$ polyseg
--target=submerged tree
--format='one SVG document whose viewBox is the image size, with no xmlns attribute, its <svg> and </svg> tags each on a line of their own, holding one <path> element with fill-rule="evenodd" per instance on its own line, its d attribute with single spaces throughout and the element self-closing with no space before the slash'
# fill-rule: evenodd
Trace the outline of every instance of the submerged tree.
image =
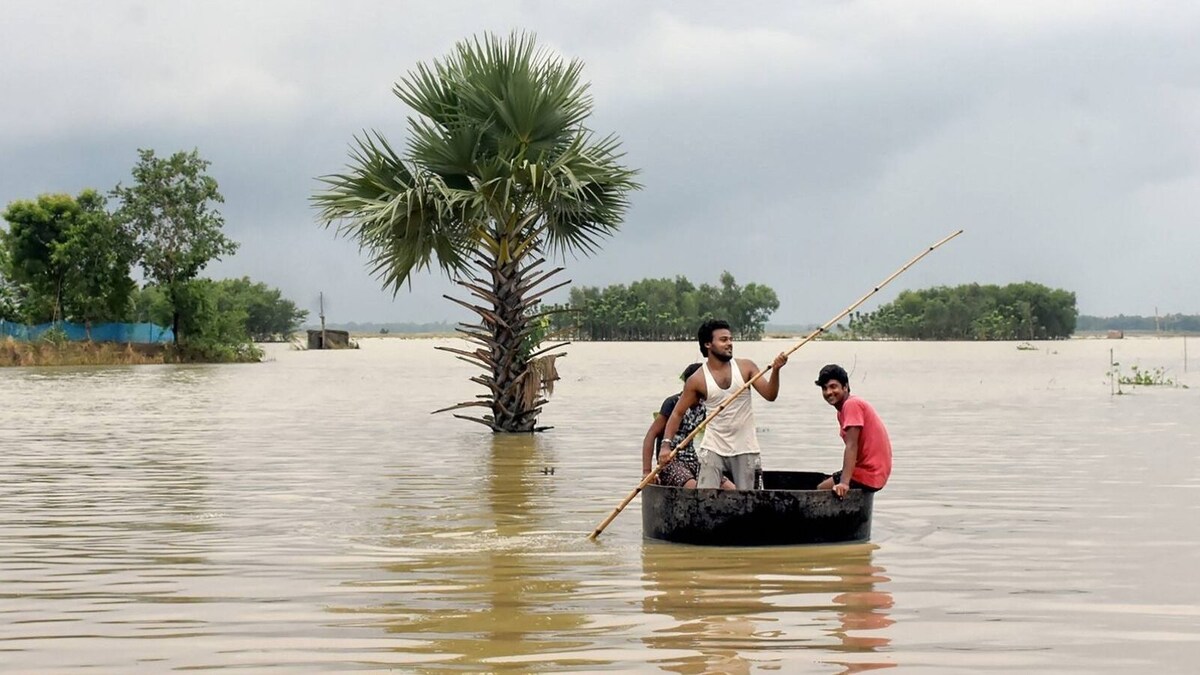
<svg viewBox="0 0 1200 675">
<path fill-rule="evenodd" d="M 614 136 L 598 138 L 584 124 L 593 107 L 587 84 L 580 81 L 582 62 L 564 60 L 537 47 L 531 35 L 513 34 L 506 39 L 490 35 L 458 43 L 451 54 L 429 65 L 420 64 L 394 87 L 394 93 L 418 115 L 409 119 L 410 140 L 403 158 L 378 132 L 357 138 L 348 172 L 324 177 L 327 188 L 313 197 L 325 227 L 337 224 L 339 234 L 355 239 L 368 252 L 373 270 L 394 293 L 417 272 L 436 266 L 483 303 L 478 305 L 445 296 L 480 316 L 478 322 L 457 327 L 476 350 L 444 348 L 485 371 L 471 380 L 487 388 L 486 394 L 444 410 L 480 407 L 490 411 L 478 417 L 456 414 L 500 432 L 534 432 L 548 386 L 556 379 L 553 351 L 566 343 L 541 347 L 547 311 L 540 308 L 541 297 L 569 282 L 546 285 L 563 268 L 543 269 L 547 256 L 596 252 L 600 240 L 619 229 L 636 173 L 620 164 L 619 140 Z"/>
</svg>

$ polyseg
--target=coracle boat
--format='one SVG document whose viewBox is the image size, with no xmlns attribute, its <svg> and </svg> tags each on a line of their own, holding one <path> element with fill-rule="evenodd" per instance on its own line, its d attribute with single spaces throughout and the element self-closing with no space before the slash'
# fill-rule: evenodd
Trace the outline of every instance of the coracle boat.
<svg viewBox="0 0 1200 675">
<path fill-rule="evenodd" d="M 852 488 L 844 498 L 838 498 L 832 491 L 814 489 L 827 475 L 822 473 L 790 471 L 764 471 L 764 490 L 687 489 L 650 484 L 642 490 L 642 516 L 644 537 L 678 543 L 715 546 L 761 546 L 865 542 L 869 540 L 874 493 Z"/>
</svg>

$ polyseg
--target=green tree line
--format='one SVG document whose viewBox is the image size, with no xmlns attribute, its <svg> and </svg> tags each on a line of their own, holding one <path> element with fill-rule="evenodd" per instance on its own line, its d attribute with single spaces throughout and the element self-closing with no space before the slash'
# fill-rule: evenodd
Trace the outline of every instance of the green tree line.
<svg viewBox="0 0 1200 675">
<path fill-rule="evenodd" d="M 1200 332 L 1200 315 L 1187 315 L 1179 313 L 1173 313 L 1157 317 L 1151 316 L 1146 317 L 1134 315 L 1128 316 L 1122 314 L 1114 317 L 1080 316 L 1077 322 L 1077 330 L 1084 331 L 1124 330 L 1135 331 L 1196 332 Z"/>
<path fill-rule="evenodd" d="M 455 324 L 447 321 L 427 322 L 389 322 L 385 323 L 373 322 L 352 322 L 341 323 L 333 322 L 327 324 L 327 328 L 345 330 L 351 333 L 363 334 L 368 333 L 409 335 L 410 334 L 451 334 L 455 332 Z"/>
<path fill-rule="evenodd" d="M 107 322 L 150 321 L 173 328 L 180 357 L 204 360 L 240 359 L 253 354 L 251 342 L 292 333 L 308 314 L 280 296 L 279 291 L 245 278 L 215 282 L 198 276 L 208 263 L 235 252 L 238 245 L 222 233 L 223 220 L 215 205 L 223 201 L 215 180 L 206 174 L 209 163 L 192 150 L 160 159 L 150 150 L 140 150 L 131 185 L 118 185 L 106 195 L 92 188 L 77 195 L 51 194 L 9 203 L 2 214 L 7 226 L 0 229 L 0 320 L 32 324 L 63 320 L 90 325 Z M 141 289 L 132 276 L 138 267 L 146 284 Z M 109 199 L 116 201 L 116 209 L 109 210 Z"/>
<path fill-rule="evenodd" d="M 1075 293 L 1030 282 L 1002 286 L 973 284 L 902 291 L 896 299 L 873 312 L 852 314 L 848 326 L 841 327 L 843 334 L 850 338 L 929 340 L 1019 340 L 1067 338 L 1075 331 L 1077 314 Z"/>
<path fill-rule="evenodd" d="M 723 272 L 718 286 L 705 283 L 698 286 L 685 277 L 645 279 L 627 285 L 617 284 L 603 288 L 584 286 L 571 288 L 567 304 L 551 305 L 549 317 L 549 333 L 577 340 L 618 341 L 694 341 L 699 324 L 709 318 L 724 319 L 730 323 L 737 339 L 761 339 L 766 322 L 779 305 L 775 290 L 754 282 L 741 287 L 730 272 Z"/>
</svg>

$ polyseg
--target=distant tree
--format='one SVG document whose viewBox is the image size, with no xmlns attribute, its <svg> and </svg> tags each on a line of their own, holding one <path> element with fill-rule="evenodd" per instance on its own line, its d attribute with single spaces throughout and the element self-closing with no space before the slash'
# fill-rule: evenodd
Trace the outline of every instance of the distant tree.
<svg viewBox="0 0 1200 675">
<path fill-rule="evenodd" d="M 753 283 L 741 288 L 730 273 L 722 272 L 720 287 L 704 283 L 698 287 L 684 277 L 639 280 L 628 285 L 616 284 L 602 289 L 594 287 L 574 287 L 570 290 L 568 304 L 551 306 L 551 328 L 581 340 L 682 341 L 695 339 L 695 330 L 707 318 L 722 318 L 730 322 L 738 339 L 761 339 L 769 316 L 780 306 L 774 290 L 766 286 Z"/>
<path fill-rule="evenodd" d="M 15 297 L 21 297 L 26 320 L 36 323 L 51 320 L 67 319 L 85 323 L 120 320 L 125 317 L 131 292 L 135 286 L 130 274 L 134 253 L 131 241 L 115 223 L 107 210 L 104 197 L 94 190 L 84 190 L 78 197 L 62 194 L 44 194 L 33 200 L 20 200 L 10 203 L 3 214 L 10 227 L 0 235 L 5 250 L 3 268 L 13 287 L 8 292 Z"/>
<path fill-rule="evenodd" d="M 895 338 L 919 340 L 1005 340 L 1058 339 L 1069 337 L 1075 330 L 1077 312 L 1074 293 L 1029 282 L 1003 286 L 974 284 L 902 291 L 895 300 L 870 313 L 857 315 L 848 330 L 850 336 L 866 338 Z"/>
<path fill-rule="evenodd" d="M 184 288 L 212 261 L 236 252 L 237 244 L 222 234 L 223 218 L 214 205 L 224 202 L 216 180 L 205 173 L 210 163 L 200 157 L 197 151 L 176 153 L 166 160 L 156 157 L 153 150 L 140 149 L 138 164 L 132 169 L 133 185 L 115 187 L 111 195 L 121 202 L 116 212 L 117 221 L 127 228 L 136 243 L 141 267 L 146 280 L 162 287 L 172 308 L 171 323 L 177 345 L 189 326 L 195 326 L 194 317 L 181 317 L 185 308 L 199 306 L 183 295 L 190 290 Z"/>
<path fill-rule="evenodd" d="M 247 312 L 236 297 L 226 292 L 221 283 L 206 278 L 196 278 L 177 285 L 176 299 L 173 304 L 180 316 L 182 328 L 189 337 L 183 355 L 186 360 L 213 361 L 259 361 L 262 353 L 254 346 L 246 328 Z"/>
<path fill-rule="evenodd" d="M 1200 315 L 1188 315 L 1180 313 L 1172 313 L 1159 316 L 1119 315 L 1110 317 L 1090 316 L 1085 315 L 1078 318 L 1077 329 L 1083 331 L 1122 330 L 1127 331 L 1196 332 L 1200 332 Z"/>
<path fill-rule="evenodd" d="M 16 288 L 7 279 L 4 272 L 3 247 L 0 245 L 0 321 L 19 322 L 23 321 L 19 296 Z"/>
<path fill-rule="evenodd" d="M 201 312 L 197 317 L 182 317 L 184 329 L 217 341 L 228 338 L 237 344 L 246 340 L 265 342 L 287 337 L 296 331 L 309 313 L 305 310 L 299 310 L 291 301 L 283 299 L 280 291 L 245 277 L 238 279 L 211 280 L 197 279 L 189 282 L 188 297 L 184 304 Z M 163 324 L 171 321 L 173 312 L 170 300 L 162 286 L 149 285 L 136 295 L 134 313 L 139 320 Z M 218 324 L 215 328 L 203 325 L 208 320 Z M 234 324 L 239 324 L 237 329 L 230 328 Z"/>
<path fill-rule="evenodd" d="M 255 347 L 247 330 L 247 312 L 238 295 L 229 292 L 223 283 L 204 278 L 175 283 L 174 299 L 163 286 L 150 285 L 137 292 L 134 299 L 134 313 L 137 320 L 162 325 L 178 317 L 182 329 L 189 336 L 186 343 L 175 347 L 174 357 L 184 361 L 221 362 L 258 361 L 262 353 Z"/>
<path fill-rule="evenodd" d="M 779 308 L 779 301 L 773 289 L 763 285 L 752 283 L 744 287 L 738 286 L 732 274 L 724 271 L 721 276 L 722 289 L 721 296 L 724 315 L 735 328 L 741 338 L 755 340 L 762 338 L 768 318 Z"/>
<path fill-rule="evenodd" d="M 153 284 L 149 284 L 134 292 L 132 300 L 132 319 L 136 322 L 150 323 L 162 326 L 168 325 L 172 322 L 173 309 L 164 289 Z"/>
<path fill-rule="evenodd" d="M 44 194 L 33 200 L 18 200 L 9 204 L 2 215 L 9 225 L 3 236 L 7 257 L 7 275 L 11 282 L 22 288 L 25 295 L 23 305 L 27 320 L 35 323 L 63 319 L 62 296 L 67 273 L 67 265 L 54 255 L 80 210 L 77 200 L 66 194 Z"/>
<path fill-rule="evenodd" d="M 0 229 L 0 320 L 4 321 L 15 322 L 23 321 L 21 314 L 20 300 L 16 286 L 8 279 L 10 259 L 6 235 L 7 229 Z"/>
<path fill-rule="evenodd" d="M 263 342 L 287 338 L 297 330 L 308 315 L 308 311 L 298 309 L 294 303 L 283 298 L 280 291 L 261 282 L 254 283 L 247 276 L 239 279 L 228 279 L 218 282 L 219 292 L 223 298 L 228 298 L 229 305 L 239 307 L 245 314 L 245 331 L 255 342 Z"/>
<path fill-rule="evenodd" d="M 136 254 L 133 240 L 105 208 L 107 199 L 95 190 L 85 190 L 77 199 L 80 210 L 74 222 L 56 248 L 53 258 L 66 268 L 63 303 L 67 318 L 87 325 L 110 321 L 123 321 L 128 317 L 132 295 L 137 286 L 129 274 Z"/>
<path fill-rule="evenodd" d="M 536 46 L 533 36 L 513 34 L 507 40 L 491 35 L 458 43 L 451 55 L 430 65 L 421 64 L 395 87 L 395 94 L 418 115 L 410 119 L 407 152 L 402 158 L 378 133 L 359 139 L 348 172 L 323 178 L 329 188 L 313 197 L 326 227 L 338 222 L 339 233 L 357 240 L 386 286 L 398 291 L 415 273 L 435 265 L 483 303 L 479 305 L 453 299 L 480 317 L 478 324 L 460 324 L 459 330 L 476 350 L 447 349 L 485 372 L 471 379 L 488 390 L 478 398 L 446 409 L 487 408 L 480 417 L 456 416 L 484 424 L 496 432 L 538 431 L 537 419 L 555 377 L 552 351 L 562 344 L 529 351 L 529 338 L 541 328 L 540 298 L 563 284 L 545 285 L 561 268 L 541 270 L 544 259 L 555 254 L 589 254 L 621 225 L 629 192 L 637 188 L 633 172 L 620 163 L 619 142 L 611 136 L 597 140 L 586 124 L 593 106 L 577 60 L 568 62 Z"/>
</svg>

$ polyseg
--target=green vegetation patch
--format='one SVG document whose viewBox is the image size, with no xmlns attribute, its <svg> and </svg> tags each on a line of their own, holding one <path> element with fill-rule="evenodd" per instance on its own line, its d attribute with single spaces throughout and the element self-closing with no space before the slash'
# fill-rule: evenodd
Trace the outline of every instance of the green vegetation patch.
<svg viewBox="0 0 1200 675">
<path fill-rule="evenodd" d="M 583 286 L 571 288 L 568 304 L 551 306 L 551 331 L 578 340 L 647 341 L 689 341 L 695 339 L 698 326 L 706 319 L 716 318 L 728 321 L 738 339 L 761 340 L 768 319 L 779 306 L 777 295 L 770 287 L 755 283 L 740 287 L 730 272 L 722 272 L 719 286 L 707 284 L 696 285 L 685 277 L 645 279 L 627 285 L 615 284 L 604 288 Z"/>
<path fill-rule="evenodd" d="M 896 299 L 873 312 L 851 314 L 850 324 L 841 330 L 852 339 L 963 340 L 1032 340 L 1065 339 L 1074 332 L 1078 315 L 1075 293 L 1030 282 L 1002 286 L 973 284 L 901 292 Z"/>
</svg>

